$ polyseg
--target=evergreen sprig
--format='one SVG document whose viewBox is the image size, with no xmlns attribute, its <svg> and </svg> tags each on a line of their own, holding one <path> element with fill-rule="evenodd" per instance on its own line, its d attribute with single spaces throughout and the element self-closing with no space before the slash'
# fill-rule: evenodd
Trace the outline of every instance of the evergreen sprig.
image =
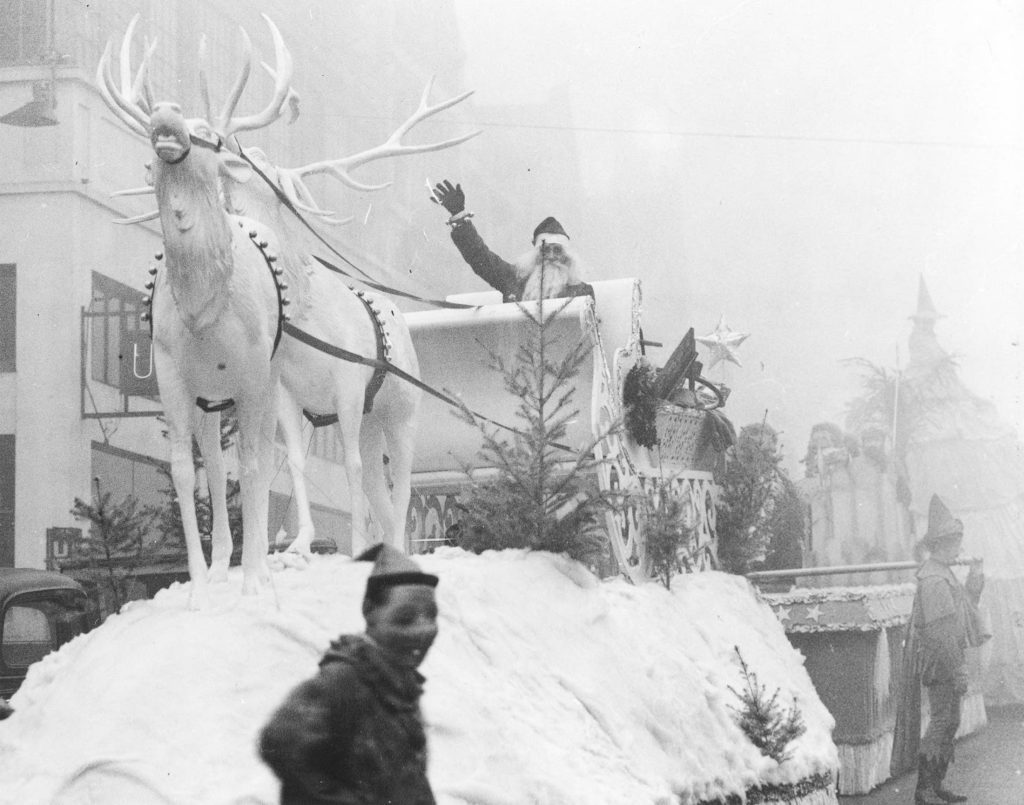
<svg viewBox="0 0 1024 805">
<path fill-rule="evenodd" d="M 654 575 L 666 589 L 670 589 L 673 576 L 688 569 L 685 564 L 682 552 L 688 546 L 689 536 L 682 519 L 682 501 L 677 497 L 672 495 L 665 483 L 654 501 L 647 500 L 643 530 L 647 555 Z"/>
<path fill-rule="evenodd" d="M 807 730 L 795 699 L 791 708 L 785 711 L 779 703 L 779 688 L 769 697 L 766 686 L 759 683 L 756 674 L 750 670 L 737 645 L 735 650 L 739 660 L 745 684 L 743 692 L 728 687 L 740 700 L 742 707 L 730 707 L 736 715 L 737 724 L 761 753 L 780 764 L 791 758 L 790 744 Z"/>
<path fill-rule="evenodd" d="M 78 520 L 90 523 L 89 530 L 72 540 L 69 549 L 69 559 L 81 561 L 86 566 L 76 571 L 76 576 L 93 582 L 106 592 L 111 604 L 111 611 L 116 611 L 129 600 L 132 585 L 139 567 L 151 563 L 161 556 L 163 545 L 161 540 L 154 541 L 149 535 L 151 526 L 159 514 L 156 508 L 141 505 L 132 495 L 115 502 L 109 492 L 98 494 L 94 503 L 86 502 L 76 497 L 70 513 Z"/>
</svg>

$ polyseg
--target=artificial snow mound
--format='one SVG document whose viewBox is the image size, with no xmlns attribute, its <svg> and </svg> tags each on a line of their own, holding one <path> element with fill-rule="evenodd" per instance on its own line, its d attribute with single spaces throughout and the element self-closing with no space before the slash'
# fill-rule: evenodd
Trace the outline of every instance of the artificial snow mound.
<svg viewBox="0 0 1024 805">
<path fill-rule="evenodd" d="M 831 739 L 833 720 L 815 693 L 800 654 L 790 646 L 778 621 L 743 578 L 717 573 L 678 576 L 669 592 L 655 582 L 637 587 L 620 580 L 601 582 L 564 557 L 517 551 L 489 552 L 479 556 L 449 547 L 419 559 L 425 570 L 438 575 L 439 635 L 421 670 L 428 679 L 423 703 L 430 753 L 429 777 L 439 802 L 496 805 L 599 803 L 689 803 L 737 793 L 759 783 L 789 783 L 837 769 L 837 751 Z M 314 558 L 307 568 L 275 571 L 272 587 L 257 597 L 242 597 L 240 574 L 211 589 L 211 607 L 199 613 L 187 610 L 187 585 L 175 585 L 148 601 L 134 602 L 90 634 L 81 636 L 33 667 L 12 703 L 16 714 L 0 725 L 0 802 L 21 805 L 87 803 L 277 803 L 278 784 L 254 750 L 259 729 L 291 687 L 314 673 L 321 653 L 336 634 L 363 630 L 360 606 L 369 564 L 335 556 Z M 735 690 L 744 688 L 735 645 L 763 685 L 788 707 L 795 698 L 808 728 L 783 766 L 760 754 L 734 723 Z"/>
</svg>

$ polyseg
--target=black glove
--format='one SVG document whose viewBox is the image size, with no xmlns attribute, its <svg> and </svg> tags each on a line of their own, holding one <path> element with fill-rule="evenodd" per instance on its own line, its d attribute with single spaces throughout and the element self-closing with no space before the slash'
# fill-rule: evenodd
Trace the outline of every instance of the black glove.
<svg viewBox="0 0 1024 805">
<path fill-rule="evenodd" d="M 465 205 L 465 196 L 460 184 L 453 186 L 450 181 L 445 180 L 437 184 L 431 196 L 431 200 L 445 208 L 451 215 L 455 215 L 464 211 Z"/>
</svg>

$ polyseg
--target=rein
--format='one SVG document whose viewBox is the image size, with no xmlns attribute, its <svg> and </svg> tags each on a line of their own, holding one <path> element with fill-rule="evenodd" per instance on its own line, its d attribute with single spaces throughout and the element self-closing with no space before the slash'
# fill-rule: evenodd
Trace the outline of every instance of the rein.
<svg viewBox="0 0 1024 805">
<path fill-rule="evenodd" d="M 467 412 L 472 416 L 504 430 L 524 436 L 523 432 L 470 409 L 463 403 L 435 389 L 414 376 L 388 362 L 369 358 L 333 345 L 316 337 L 286 321 L 284 325 L 285 333 L 306 345 L 339 359 L 375 368 L 394 375 L 451 406 Z M 576 452 L 572 447 L 555 442 L 553 446 L 570 453 Z"/>
<path fill-rule="evenodd" d="M 444 402 L 496 427 L 518 435 L 526 435 L 521 431 L 470 409 L 463 403 L 437 390 L 391 363 L 387 359 L 385 337 L 381 331 L 381 325 L 370 304 L 359 291 L 355 292 L 367 308 L 375 327 L 378 346 L 378 359 L 368 358 L 328 343 L 293 325 L 284 310 L 291 302 L 283 296 L 281 277 L 284 269 L 276 266 L 277 257 L 267 252 L 268 241 L 259 239 L 259 232 L 254 229 L 248 233 L 249 238 L 262 254 L 273 279 L 278 303 L 277 326 L 270 359 L 275 355 L 283 333 L 321 352 L 349 362 L 372 367 L 375 371 L 366 390 L 364 413 L 372 406 L 372 400 L 387 374 L 391 374 Z M 286 195 L 240 148 L 240 156 L 271 189 L 280 201 L 311 233 L 332 252 L 367 279 L 358 278 L 314 254 L 314 258 L 326 268 L 377 290 L 417 301 L 437 307 L 457 309 L 477 309 L 479 305 L 474 305 L 427 299 L 377 283 L 329 243 L 305 218 Z M 212 401 L 197 396 L 196 403 L 202 410 L 209 412 L 224 410 L 234 404 L 232 399 Z M 190 144 L 218 152 L 224 147 L 219 135 L 214 143 L 190 134 Z M 143 300 L 150 310 L 142 314 L 142 319 L 148 321 L 151 337 L 153 332 L 152 303 L 155 292 L 155 280 L 146 284 L 152 293 Z M 337 419 L 331 415 L 310 417 L 313 424 L 330 424 Z M 570 453 L 576 452 L 572 447 L 554 442 L 552 446 Z M 184 159 L 191 151 L 187 148 L 177 161 Z M 157 270 L 154 266 L 149 273 L 155 277 Z M 156 255 L 157 260 L 164 259 L 161 253 Z"/>
<path fill-rule="evenodd" d="M 420 302 L 434 307 L 453 309 L 475 309 L 480 306 L 426 298 L 379 283 L 347 258 L 313 227 L 276 183 L 249 158 L 244 149 L 239 147 L 240 156 L 268 186 L 279 200 L 299 221 L 307 229 L 327 248 L 336 256 L 360 274 L 362 278 L 354 276 L 349 272 L 316 255 L 312 256 L 324 267 L 345 277 L 382 292 Z M 215 148 L 212 144 L 196 139 L 195 142 L 209 148 Z"/>
</svg>

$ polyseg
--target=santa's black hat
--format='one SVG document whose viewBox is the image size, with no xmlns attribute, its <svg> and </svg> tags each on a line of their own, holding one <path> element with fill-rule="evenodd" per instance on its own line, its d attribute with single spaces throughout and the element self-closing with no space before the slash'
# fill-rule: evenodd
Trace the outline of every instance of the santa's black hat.
<svg viewBox="0 0 1024 805">
<path fill-rule="evenodd" d="M 420 585 L 436 587 L 438 583 L 438 577 L 431 574 L 424 573 L 413 559 L 386 543 L 378 543 L 356 557 L 357 561 L 373 561 L 374 566 L 367 581 L 366 597 L 371 598 L 383 588 L 404 585 Z"/>
<path fill-rule="evenodd" d="M 937 494 L 933 494 L 929 506 L 927 530 L 921 541 L 930 550 L 942 542 L 962 537 L 963 533 L 963 524 L 961 520 L 954 518 L 948 508 Z"/>
<path fill-rule="evenodd" d="M 544 234 L 560 235 L 568 238 L 569 237 L 560 223 L 553 217 L 549 216 L 542 221 L 534 230 L 533 235 L 532 242 L 536 243 L 538 236 Z"/>
</svg>

